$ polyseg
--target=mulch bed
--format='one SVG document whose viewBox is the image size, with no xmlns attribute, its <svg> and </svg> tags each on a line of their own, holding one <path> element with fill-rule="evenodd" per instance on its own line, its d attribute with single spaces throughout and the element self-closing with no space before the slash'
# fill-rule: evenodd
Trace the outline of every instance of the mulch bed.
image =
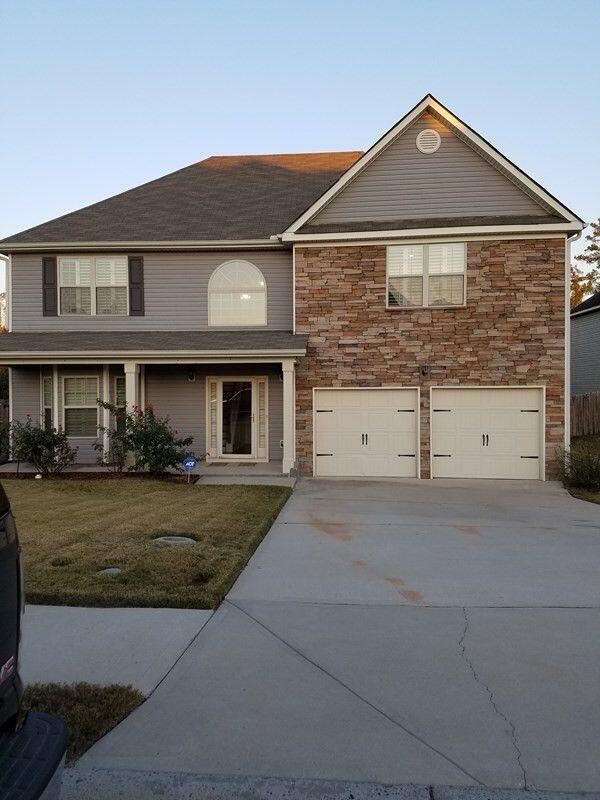
<svg viewBox="0 0 600 800">
<path fill-rule="evenodd" d="M 138 479 L 161 480 L 174 483 L 188 483 L 187 475 L 167 473 L 155 474 L 143 472 L 126 472 L 118 473 L 116 472 L 78 471 L 76 472 L 68 472 L 52 475 L 43 476 L 43 480 L 53 480 L 57 481 L 68 480 L 106 480 L 113 479 L 118 480 L 131 478 L 132 479 Z M 20 472 L 20 473 L 4 471 L 0 470 L 0 480 L 28 480 L 36 478 L 36 472 Z M 191 484 L 200 477 L 199 475 L 191 475 L 189 483 Z"/>
</svg>

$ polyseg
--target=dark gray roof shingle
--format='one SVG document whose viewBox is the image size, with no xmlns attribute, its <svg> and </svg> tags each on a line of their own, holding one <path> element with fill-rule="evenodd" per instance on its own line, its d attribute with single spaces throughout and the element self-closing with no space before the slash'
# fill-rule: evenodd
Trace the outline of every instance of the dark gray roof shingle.
<svg viewBox="0 0 600 800">
<path fill-rule="evenodd" d="M 524 215 L 482 216 L 473 217 L 450 217 L 406 218 L 394 220 L 362 221 L 356 221 L 345 223 L 307 224 L 300 229 L 299 233 L 309 233 L 313 234 L 339 232 L 401 230 L 424 228 L 481 226 L 486 225 L 516 225 L 561 223 L 565 220 L 558 216 L 550 215 L 534 216 Z"/>
<path fill-rule="evenodd" d="M 13 332 L 0 334 L 0 354 L 9 354 L 13 352 L 59 352 L 80 351 L 91 352 L 96 351 L 121 353 L 163 351 L 248 351 L 249 355 L 258 351 L 278 351 L 285 352 L 306 350 L 307 336 L 294 334 L 288 331 L 239 331 L 146 331 L 72 332 Z"/>
<path fill-rule="evenodd" d="M 324 153 L 248 156 L 212 157 L 143 185 L 4 239 L 0 242 L 45 244 L 71 242 L 187 242 L 265 239 L 282 232 L 316 200 L 361 156 L 361 151 Z"/>
</svg>

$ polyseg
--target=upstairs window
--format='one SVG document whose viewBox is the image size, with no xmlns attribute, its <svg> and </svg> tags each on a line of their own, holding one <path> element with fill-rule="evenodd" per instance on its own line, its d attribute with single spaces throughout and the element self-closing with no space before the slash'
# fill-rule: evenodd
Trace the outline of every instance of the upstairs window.
<svg viewBox="0 0 600 800">
<path fill-rule="evenodd" d="M 260 270 L 250 262 L 239 260 L 232 260 L 218 267 L 210 278 L 208 290 L 208 307 L 209 325 L 230 327 L 241 326 L 245 327 L 266 325 L 267 320 L 266 309 L 266 287 L 264 278 Z"/>
<path fill-rule="evenodd" d="M 64 377 L 63 386 L 64 430 L 68 437 L 83 438 L 96 437 L 98 432 L 98 407 L 97 402 L 99 393 L 97 377 L 86 377 Z"/>
<path fill-rule="evenodd" d="M 444 307 L 463 306 L 466 301 L 466 243 L 446 243 L 441 244 L 388 246 L 387 251 L 387 308 L 392 309 L 427 307 Z"/>
<path fill-rule="evenodd" d="M 59 261 L 60 315 L 128 315 L 128 262 L 125 256 L 104 256 L 102 257 L 61 257 Z"/>
</svg>

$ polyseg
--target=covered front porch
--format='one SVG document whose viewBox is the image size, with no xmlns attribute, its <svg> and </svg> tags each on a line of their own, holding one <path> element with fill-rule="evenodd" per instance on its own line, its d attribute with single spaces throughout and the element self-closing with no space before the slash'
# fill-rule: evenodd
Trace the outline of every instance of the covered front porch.
<svg viewBox="0 0 600 800">
<path fill-rule="evenodd" d="M 197 475 L 204 477 L 215 475 L 264 476 L 295 474 L 295 364 L 306 348 L 287 346 L 290 340 L 303 339 L 287 333 L 279 333 L 285 347 L 251 348 L 254 332 L 244 334 L 248 339 L 246 350 L 201 352 L 186 350 L 154 352 L 73 352 L 1 354 L 0 361 L 10 367 L 11 420 L 39 419 L 40 423 L 63 429 L 78 449 L 77 467 L 98 467 L 98 454 L 93 445 L 115 421 L 109 410 L 99 406 L 98 401 L 128 409 L 151 406 L 157 416 L 166 417 L 179 436 L 193 438 L 188 451 L 198 459 Z M 78 334 L 50 334 L 50 339 L 72 337 Z M 202 334 L 204 342 L 214 341 L 215 334 Z M 28 334 L 4 334 L 21 340 Z M 151 339 L 153 334 L 136 334 Z M 95 334 L 103 340 L 107 334 Z"/>
</svg>

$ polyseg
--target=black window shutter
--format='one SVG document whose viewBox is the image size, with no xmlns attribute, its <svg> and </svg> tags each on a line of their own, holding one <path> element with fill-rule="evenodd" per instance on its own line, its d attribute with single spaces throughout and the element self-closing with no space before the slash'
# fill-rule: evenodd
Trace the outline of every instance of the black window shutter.
<svg viewBox="0 0 600 800">
<path fill-rule="evenodd" d="M 134 316 L 144 316 L 144 265 L 142 256 L 130 256 L 128 260 L 129 272 L 129 315 Z"/>
<path fill-rule="evenodd" d="M 57 260 L 56 256 L 44 256 L 42 259 L 43 299 L 43 316 L 57 316 L 58 312 L 58 302 L 57 293 L 58 289 L 57 280 Z"/>
</svg>

